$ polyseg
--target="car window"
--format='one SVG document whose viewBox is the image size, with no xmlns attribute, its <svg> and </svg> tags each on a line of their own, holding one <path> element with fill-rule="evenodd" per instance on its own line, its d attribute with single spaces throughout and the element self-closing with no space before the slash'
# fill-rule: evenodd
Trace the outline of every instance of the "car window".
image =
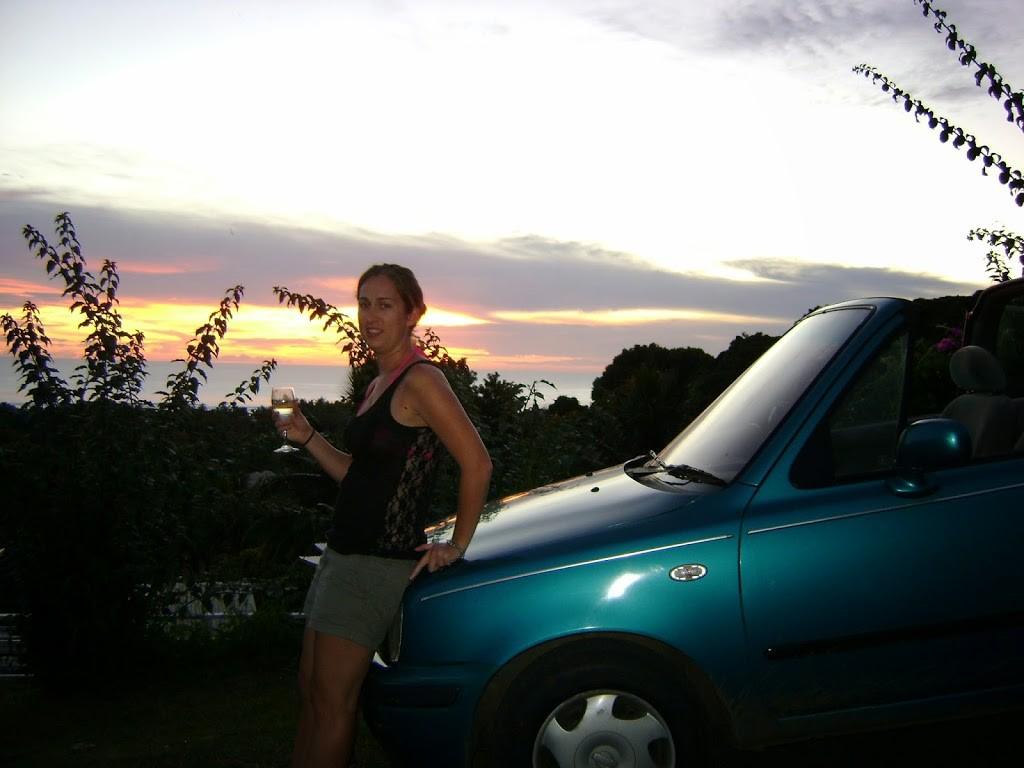
<svg viewBox="0 0 1024 768">
<path fill-rule="evenodd" d="M 853 306 L 811 315 L 803 319 L 770 348 L 671 443 L 660 456 L 666 465 L 685 464 L 705 470 L 728 482 L 745 466 L 794 405 L 871 313 L 871 307 Z"/>
<path fill-rule="evenodd" d="M 817 487 L 853 478 L 891 470 L 895 464 L 895 452 L 901 421 L 908 354 L 908 334 L 904 331 L 893 337 L 865 367 L 815 431 L 794 464 L 791 480 L 800 487 Z"/>
<path fill-rule="evenodd" d="M 1002 366 L 1007 378 L 1007 394 L 1014 397 L 1024 396 L 1024 297 L 1019 297 L 1009 301 L 1004 307 L 999 320 L 996 339 L 995 354 Z"/>
</svg>

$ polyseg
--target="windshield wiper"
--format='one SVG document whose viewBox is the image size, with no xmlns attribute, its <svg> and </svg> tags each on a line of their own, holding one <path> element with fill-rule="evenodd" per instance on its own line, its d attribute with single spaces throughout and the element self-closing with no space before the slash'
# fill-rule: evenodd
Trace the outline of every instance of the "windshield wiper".
<svg viewBox="0 0 1024 768">
<path fill-rule="evenodd" d="M 725 486 L 726 482 L 720 478 L 704 470 L 684 464 L 666 465 L 652 449 L 646 457 L 638 457 L 626 463 L 625 470 L 630 476 L 644 476 L 659 473 L 665 473 L 675 478 L 690 482 L 695 482 L 708 485 Z M 640 460 L 644 460 L 642 464 L 634 464 Z"/>
</svg>

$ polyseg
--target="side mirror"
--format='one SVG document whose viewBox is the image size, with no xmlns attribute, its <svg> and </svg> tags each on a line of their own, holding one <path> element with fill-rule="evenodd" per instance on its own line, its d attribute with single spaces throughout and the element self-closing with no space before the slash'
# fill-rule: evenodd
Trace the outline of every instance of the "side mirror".
<svg viewBox="0 0 1024 768">
<path fill-rule="evenodd" d="M 927 476 L 927 472 L 963 464 L 970 460 L 972 453 L 971 438 L 965 426 L 956 420 L 944 418 L 931 418 L 917 421 L 907 426 L 898 439 L 896 454 L 896 476 L 888 480 L 888 487 L 893 493 L 903 496 L 920 496 L 933 492 L 936 487 Z"/>
</svg>

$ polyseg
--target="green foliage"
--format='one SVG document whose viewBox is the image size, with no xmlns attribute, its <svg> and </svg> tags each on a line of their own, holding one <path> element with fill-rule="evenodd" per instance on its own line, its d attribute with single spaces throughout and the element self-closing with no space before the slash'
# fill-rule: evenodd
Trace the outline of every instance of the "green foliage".
<svg viewBox="0 0 1024 768">
<path fill-rule="evenodd" d="M 505 496 L 594 468 L 592 464 L 587 465 L 587 459 L 593 457 L 588 450 L 581 430 L 576 429 L 569 418 L 551 413 L 539 406 L 545 396 L 540 386 L 555 388 L 550 382 L 540 380 L 527 385 L 502 379 L 497 372 L 491 372 L 471 393 L 471 401 L 476 424 L 492 459 L 492 496 Z"/>
<path fill-rule="evenodd" d="M 272 291 L 277 297 L 280 304 L 296 308 L 302 314 L 308 314 L 310 322 L 323 320 L 322 330 L 326 332 L 332 329 L 341 337 L 337 343 L 342 344 L 341 351 L 348 355 L 349 362 L 353 370 L 365 367 L 372 359 L 372 351 L 360 334 L 356 323 L 347 315 L 334 306 L 317 297 L 307 294 L 298 294 L 290 291 L 285 287 L 275 286 Z"/>
<path fill-rule="evenodd" d="M 968 240 L 984 242 L 993 247 L 987 255 L 987 270 L 994 282 L 1005 282 L 1011 279 L 1009 266 L 1016 258 L 1024 267 L 1024 238 L 1004 229 L 994 230 L 978 228 L 971 231 L 968 235 Z M 1003 249 L 1001 254 L 997 248 Z"/>
<path fill-rule="evenodd" d="M 660 450 L 707 404 L 703 395 L 696 397 L 696 384 L 713 363 L 713 358 L 702 350 L 694 348 L 667 349 L 656 344 L 635 346 L 620 353 L 593 383 L 592 400 L 596 419 L 599 425 L 600 444 L 609 460 L 621 460 L 653 450 Z"/>
<path fill-rule="evenodd" d="M 990 170 L 998 173 L 997 180 L 1006 186 L 1018 206 L 1024 206 L 1024 177 L 1020 170 L 1012 168 L 1000 154 L 993 151 L 974 136 L 950 122 L 947 118 L 936 115 L 932 109 L 902 89 L 887 77 L 866 63 L 854 67 L 854 72 L 868 76 L 909 113 L 913 111 L 916 122 L 924 118 L 931 129 L 939 129 L 939 138 L 942 143 L 950 142 L 955 149 L 966 147 L 966 158 L 972 162 L 980 158 L 982 175 L 988 175 Z M 1014 90 L 1003 78 L 992 64 L 979 60 L 976 48 L 959 34 L 956 26 L 946 22 L 947 14 L 928 0 L 913 0 L 921 6 L 923 17 L 935 17 L 934 29 L 941 34 L 945 34 L 947 49 L 958 54 L 960 65 L 975 68 L 975 84 L 979 87 L 987 86 L 987 93 L 996 100 L 1002 100 L 1007 120 L 1024 132 L 1024 92 Z M 1016 256 L 1024 266 L 1024 238 L 1003 230 L 974 229 L 968 236 L 968 240 L 979 240 L 1004 249 L 1002 254 L 994 248 L 986 256 L 986 270 L 996 283 L 1010 280 L 1009 264 Z"/>
<path fill-rule="evenodd" d="M 47 274 L 61 278 L 65 283 L 64 295 L 71 298 L 70 310 L 83 316 L 79 327 L 89 330 L 84 342 L 83 364 L 77 367 L 73 377 L 74 389 L 68 386 L 54 366 L 48 347 L 50 342 L 38 314 L 38 308 L 30 301 L 24 304 L 21 322 L 6 313 L 0 320 L 0 324 L 22 380 L 19 391 L 27 390 L 33 406 L 43 407 L 80 401 L 105 401 L 149 405 L 139 398 L 147 374 L 143 333 L 123 331 L 117 296 L 120 281 L 115 262 L 104 260 L 98 280 L 89 271 L 69 212 L 60 212 L 55 218 L 55 230 L 61 250 L 54 248 L 39 231 L 27 224 L 22 230 L 30 249 L 44 262 Z M 169 378 L 159 407 L 172 410 L 199 405 L 198 390 L 207 375 L 201 366 L 211 367 L 219 354 L 219 341 L 226 335 L 228 321 L 239 306 L 245 287 L 237 285 L 227 291 L 227 295 L 187 346 L 186 357 L 174 361 L 186 363 L 183 370 Z M 277 362 L 270 360 L 254 372 L 248 381 L 241 383 L 222 405 L 240 405 L 259 392 L 260 380 L 267 381 Z"/>
<path fill-rule="evenodd" d="M 24 314 L 21 323 L 6 313 L 0 320 L 9 349 L 16 360 L 16 366 L 22 380 L 18 391 L 27 391 L 31 404 L 40 408 L 58 404 L 65 404 L 73 401 L 73 394 L 61 377 L 48 350 L 50 340 L 40 319 L 37 306 L 28 300 L 23 307 Z"/>
<path fill-rule="evenodd" d="M 252 414 L 242 409 L 165 411 L 99 401 L 25 410 L 3 409 L 0 453 L 11 476 L 19 479 L 8 491 L 9 501 L 0 517 L 0 540 L 9 546 L 10 565 L 4 589 L 17 596 L 17 609 L 31 616 L 25 629 L 36 674 L 57 678 L 102 672 L 145 650 L 150 617 L 160 614 L 171 599 L 169 588 L 178 582 L 193 585 L 221 578 L 247 579 L 264 585 L 262 595 L 284 599 L 290 576 L 303 577 L 297 561 L 323 529 L 326 516 L 299 503 L 292 490 L 244 482 L 267 465 L 273 439 L 268 412 Z"/>
<path fill-rule="evenodd" d="M 920 123 L 923 117 L 929 128 L 939 131 L 939 140 L 958 149 L 964 147 L 967 159 L 973 161 L 980 159 L 982 173 L 987 175 L 990 170 L 996 173 L 998 181 L 1006 186 L 1018 206 L 1024 206 L 1024 176 L 1019 170 L 1012 168 L 1000 154 L 993 151 L 974 136 L 942 116 L 936 115 L 931 108 L 901 88 L 886 76 L 867 64 L 860 64 L 852 70 L 869 78 L 888 94 Z M 962 66 L 976 68 L 974 79 L 977 86 L 982 87 L 987 83 L 988 94 L 998 100 L 1002 100 L 1008 121 L 1024 131 L 1024 93 L 1014 90 L 990 63 L 979 61 L 975 47 L 960 36 L 956 26 L 946 22 L 946 13 L 927 0 L 913 0 L 921 6 L 924 17 L 935 16 L 935 31 L 946 34 L 947 49 L 957 53 Z"/>
<path fill-rule="evenodd" d="M 70 308 L 84 316 L 79 326 L 90 330 L 85 340 L 84 363 L 78 367 L 75 378 L 78 398 L 133 402 L 138 402 L 145 375 L 145 359 L 143 351 L 143 336 L 142 332 L 128 333 L 123 329 L 121 316 L 117 309 L 119 278 L 114 261 L 104 260 L 98 281 L 87 269 L 75 228 L 69 214 L 64 211 L 55 217 L 55 229 L 62 250 L 58 252 L 37 230 L 30 226 L 24 227 L 23 234 L 29 246 L 45 264 L 46 273 L 59 275 L 65 282 L 64 294 L 72 299 Z"/>
<path fill-rule="evenodd" d="M 937 33 L 946 33 L 946 45 L 951 52 L 959 52 L 958 58 L 962 66 L 976 68 L 974 77 L 977 85 L 981 87 L 984 80 L 988 82 L 988 94 L 997 101 L 1002 99 L 1007 121 L 1015 124 L 1024 132 L 1024 92 L 1016 91 L 1002 78 L 993 65 L 978 60 L 976 48 L 960 36 L 955 25 L 946 23 L 947 13 L 937 8 L 928 0 L 913 0 L 921 6 L 923 15 L 927 18 L 932 14 L 936 20 L 934 26 Z"/>
<path fill-rule="evenodd" d="M 242 406 L 250 402 L 258 395 L 261 381 L 269 383 L 271 376 L 277 365 L 276 360 L 264 360 L 262 365 L 253 372 L 248 381 L 241 382 L 234 391 L 225 395 L 225 404 L 229 406 Z"/>
<path fill-rule="evenodd" d="M 235 286 L 188 346 L 182 372 L 171 377 L 160 408 L 155 409 L 138 397 L 146 374 L 142 334 L 125 332 L 118 309 L 119 279 L 115 263 L 104 261 L 98 279 L 89 272 L 69 213 L 56 216 L 57 249 L 30 225 L 23 228 L 25 238 L 50 275 L 63 281 L 72 311 L 79 313 L 84 330 L 83 359 L 69 387 L 54 367 L 47 336 L 35 305 L 26 301 L 20 320 L 5 314 L 0 322 L 29 400 L 23 409 L 0 409 L 0 455 L 9 477 L 15 478 L 0 516 L 0 589 L 6 610 L 24 612 L 32 666 L 40 677 L 57 679 L 92 674 L 116 666 L 144 648 L 151 619 L 169 599 L 168 584 L 199 584 L 224 571 L 250 578 L 280 577 L 308 547 L 321 525 L 295 525 L 296 511 L 264 488 L 249 487 L 242 479 L 265 467 L 273 436 L 269 416 L 229 407 L 212 411 L 196 408 L 199 385 L 212 365 L 244 289 Z M 228 405 L 239 405 L 252 398 L 277 364 L 271 359 L 235 390 Z"/>
<path fill-rule="evenodd" d="M 219 341 L 227 334 L 227 324 L 239 307 L 244 290 L 243 286 L 237 285 L 228 290 L 218 309 L 209 315 L 208 322 L 196 329 L 194 337 L 186 346 L 186 357 L 173 360 L 186 364 L 182 370 L 168 378 L 165 390 L 157 393 L 165 396 L 160 407 L 172 410 L 199 406 L 199 397 L 200 377 L 204 382 L 208 376 L 202 366 L 212 368 L 213 362 L 219 355 Z M 258 391 L 258 375 L 251 380 Z M 276 363 L 269 361 L 272 370 Z M 245 388 L 241 384 L 237 392 Z"/>
</svg>

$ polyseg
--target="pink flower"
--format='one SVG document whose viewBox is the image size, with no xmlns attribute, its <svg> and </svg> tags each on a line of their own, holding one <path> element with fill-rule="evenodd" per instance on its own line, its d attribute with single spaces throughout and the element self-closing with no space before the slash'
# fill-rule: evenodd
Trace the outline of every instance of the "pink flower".
<svg viewBox="0 0 1024 768">
<path fill-rule="evenodd" d="M 955 351 L 963 345 L 963 336 L 962 331 L 958 328 L 947 328 L 947 335 L 935 345 L 936 350 L 943 353 L 950 353 Z"/>
</svg>

